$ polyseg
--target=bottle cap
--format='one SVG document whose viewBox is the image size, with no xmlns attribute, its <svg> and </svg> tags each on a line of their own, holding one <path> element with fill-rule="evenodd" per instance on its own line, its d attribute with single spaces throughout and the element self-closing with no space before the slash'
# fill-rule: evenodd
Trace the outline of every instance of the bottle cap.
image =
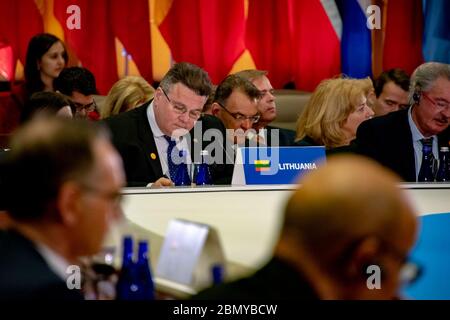
<svg viewBox="0 0 450 320">
<path fill-rule="evenodd" d="M 223 265 L 219 264 L 214 264 L 212 267 L 213 283 L 216 284 L 223 282 L 224 278 L 224 270 Z"/>
<path fill-rule="evenodd" d="M 449 152 L 449 147 L 442 146 L 444 147 L 440 147 L 440 151 L 443 152 Z"/>
</svg>

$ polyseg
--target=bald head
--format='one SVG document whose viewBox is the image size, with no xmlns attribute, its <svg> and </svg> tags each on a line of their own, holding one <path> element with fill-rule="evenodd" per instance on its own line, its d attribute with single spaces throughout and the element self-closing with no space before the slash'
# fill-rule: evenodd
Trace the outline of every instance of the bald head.
<svg viewBox="0 0 450 320">
<path fill-rule="evenodd" d="M 415 214 L 402 191 L 397 185 L 400 181 L 397 176 L 370 160 L 355 156 L 337 156 L 331 158 L 325 166 L 307 175 L 300 181 L 301 186 L 290 198 L 285 209 L 285 218 L 280 242 L 288 242 L 295 247 L 301 248 L 315 264 L 331 274 L 336 275 L 338 266 L 345 254 L 361 241 L 365 239 L 376 239 L 377 247 L 381 248 L 381 244 L 390 248 L 394 247 L 406 255 L 415 240 L 416 221 Z"/>
</svg>

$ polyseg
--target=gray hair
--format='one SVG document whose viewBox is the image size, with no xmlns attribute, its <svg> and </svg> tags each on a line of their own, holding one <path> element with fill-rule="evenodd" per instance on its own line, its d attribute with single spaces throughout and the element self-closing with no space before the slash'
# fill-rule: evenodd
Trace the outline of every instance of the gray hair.
<svg viewBox="0 0 450 320">
<path fill-rule="evenodd" d="M 411 77 L 411 81 L 409 91 L 409 99 L 411 104 L 414 104 L 413 97 L 414 93 L 416 93 L 424 91 L 428 91 L 433 85 L 436 80 L 441 77 L 445 78 L 450 81 L 450 64 L 441 63 L 437 62 L 428 62 L 423 64 L 416 68 Z"/>
</svg>

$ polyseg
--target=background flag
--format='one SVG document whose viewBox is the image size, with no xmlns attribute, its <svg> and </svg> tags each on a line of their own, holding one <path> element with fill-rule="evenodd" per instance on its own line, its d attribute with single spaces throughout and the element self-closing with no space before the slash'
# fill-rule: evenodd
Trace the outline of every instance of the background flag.
<svg viewBox="0 0 450 320">
<path fill-rule="evenodd" d="M 341 42 L 341 53 L 342 73 L 354 78 L 364 78 L 372 75 L 372 56 L 371 31 L 367 26 L 366 8 L 371 4 L 370 0 L 336 0 L 342 20 L 343 28 Z"/>
<path fill-rule="evenodd" d="M 450 1 L 446 0 L 425 0 L 425 9 L 424 14 L 425 18 L 424 35 L 424 42 L 423 53 L 426 61 L 436 61 L 449 64 L 450 62 Z"/>
</svg>

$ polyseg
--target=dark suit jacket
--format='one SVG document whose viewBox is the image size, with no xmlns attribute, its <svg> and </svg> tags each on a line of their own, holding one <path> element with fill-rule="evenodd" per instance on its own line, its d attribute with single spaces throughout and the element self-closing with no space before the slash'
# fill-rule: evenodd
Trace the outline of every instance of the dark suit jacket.
<svg viewBox="0 0 450 320">
<path fill-rule="evenodd" d="M 267 131 L 267 145 L 268 147 L 275 146 L 273 147 L 280 146 L 291 146 L 294 142 L 296 133 L 292 130 L 281 128 L 269 126 L 264 127 Z M 277 129 L 278 131 L 279 129 L 279 141 L 278 145 L 272 145 L 271 136 L 272 132 Z"/>
<path fill-rule="evenodd" d="M 3 149 L 0 149 L 0 210 L 3 210 L 6 204 L 5 203 L 5 193 L 6 187 L 4 182 L 5 178 L 6 166 L 6 158 L 8 151 L 4 151 Z"/>
<path fill-rule="evenodd" d="M 48 266 L 43 258 L 28 239 L 13 231 L 0 231 L 0 301 L 9 300 L 28 300 L 32 299 L 43 300 L 83 300 L 81 293 L 77 290 L 69 290 L 65 282 L 58 277 Z"/>
<path fill-rule="evenodd" d="M 112 139 L 113 143 L 122 157 L 127 179 L 127 183 L 129 187 L 146 186 L 149 182 L 153 182 L 162 177 L 163 174 L 156 145 L 150 125 L 147 116 L 147 108 L 152 101 L 130 111 L 102 120 L 109 128 L 112 133 Z M 225 129 L 220 120 L 214 117 L 206 115 L 198 120 L 195 127 L 191 132 L 191 137 L 193 137 L 197 127 L 202 129 L 196 131 L 204 132 L 209 129 L 213 128 L 218 130 L 224 134 Z M 229 184 L 231 181 L 230 169 L 218 164 L 211 167 L 213 182 L 216 184 Z M 198 160 L 200 151 L 211 142 L 200 139 L 191 139 L 189 145 L 191 149 L 191 156 L 194 160 Z M 196 133 L 195 137 L 199 137 Z"/>
<path fill-rule="evenodd" d="M 226 283 L 204 290 L 192 298 L 196 300 L 318 300 L 319 298 L 310 285 L 295 269 L 281 259 L 274 257 L 267 264 L 250 277 L 244 278 L 230 283 Z"/>
<path fill-rule="evenodd" d="M 376 160 L 383 165 L 400 175 L 405 181 L 416 182 L 416 177 L 415 158 L 411 131 L 408 121 L 408 110 L 400 110 L 383 116 L 374 118 L 363 122 L 359 127 L 357 131 L 357 137 L 355 141 L 357 153 L 367 156 Z M 450 137 L 450 131 L 448 127 L 445 131 L 438 135 L 438 145 L 447 145 Z"/>
<path fill-rule="evenodd" d="M 354 143 L 349 144 L 351 145 L 345 146 L 344 146 L 328 149 L 325 150 L 327 158 L 328 157 L 337 154 L 350 153 L 354 153 L 356 152 Z M 317 143 L 309 136 L 305 136 L 304 138 L 300 140 L 293 143 L 293 146 L 307 147 L 308 146 L 319 146 L 321 145 Z"/>
</svg>

